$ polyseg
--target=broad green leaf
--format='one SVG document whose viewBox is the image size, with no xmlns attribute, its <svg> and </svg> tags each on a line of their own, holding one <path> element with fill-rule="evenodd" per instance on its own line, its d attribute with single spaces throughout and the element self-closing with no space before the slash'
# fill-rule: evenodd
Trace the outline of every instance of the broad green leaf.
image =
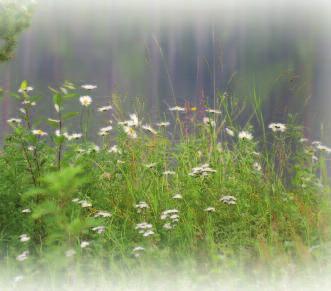
<svg viewBox="0 0 331 291">
<path fill-rule="evenodd" d="M 72 118 L 80 114 L 78 113 L 80 112 L 68 112 L 64 114 L 63 114 L 62 118 L 64 121 Z"/>
</svg>

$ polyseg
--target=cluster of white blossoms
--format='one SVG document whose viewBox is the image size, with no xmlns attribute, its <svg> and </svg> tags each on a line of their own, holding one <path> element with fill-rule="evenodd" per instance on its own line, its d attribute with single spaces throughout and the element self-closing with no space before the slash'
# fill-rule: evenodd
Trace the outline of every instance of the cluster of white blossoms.
<svg viewBox="0 0 331 291">
<path fill-rule="evenodd" d="M 196 167 L 192 169 L 191 173 L 189 173 L 189 176 L 196 177 L 203 176 L 207 176 L 211 174 L 216 172 L 216 170 L 211 168 L 208 163 L 207 163 L 200 166 Z"/>
<path fill-rule="evenodd" d="M 165 170 L 163 173 L 164 176 L 174 175 L 177 173 L 175 171 L 169 170 Z"/>
<path fill-rule="evenodd" d="M 240 131 L 238 135 L 238 138 L 242 140 L 252 140 L 253 138 L 253 136 L 250 132 L 246 131 Z"/>
<path fill-rule="evenodd" d="M 112 216 L 112 214 L 110 212 L 106 211 L 99 210 L 99 212 L 98 210 L 94 216 L 96 218 L 100 217 L 104 218 L 108 218 Z"/>
<path fill-rule="evenodd" d="M 165 220 L 166 222 L 163 226 L 164 229 L 169 230 L 175 227 L 179 221 L 179 210 L 175 209 L 170 209 L 162 212 L 160 218 L 162 219 L 160 220 Z"/>
<path fill-rule="evenodd" d="M 274 132 L 285 132 L 287 128 L 285 124 L 279 123 L 270 123 L 268 127 Z"/>
<path fill-rule="evenodd" d="M 146 222 L 141 222 L 143 223 L 138 223 L 135 228 L 136 230 L 145 237 L 148 237 L 155 234 L 153 230 L 152 231 L 153 225 Z"/>
<path fill-rule="evenodd" d="M 140 201 L 139 203 L 135 205 L 136 210 L 137 208 L 137 213 L 141 213 L 145 210 L 149 209 L 150 208 L 148 204 L 144 201 Z"/>
<path fill-rule="evenodd" d="M 237 200 L 234 196 L 226 195 L 227 196 L 222 196 L 220 199 L 220 201 L 224 203 L 225 204 L 231 205 L 235 205 Z"/>
</svg>

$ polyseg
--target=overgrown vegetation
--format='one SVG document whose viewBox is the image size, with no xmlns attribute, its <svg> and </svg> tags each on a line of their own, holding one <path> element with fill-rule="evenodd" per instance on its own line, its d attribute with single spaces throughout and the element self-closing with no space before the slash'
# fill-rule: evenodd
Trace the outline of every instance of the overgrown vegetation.
<svg viewBox="0 0 331 291">
<path fill-rule="evenodd" d="M 15 282 L 40 275 L 36 270 L 49 270 L 52 274 L 71 273 L 97 274 L 101 270 L 111 270 L 112 274 L 133 273 L 141 268 L 153 270 L 153 266 L 186 268 L 201 272 L 209 270 L 218 274 L 237 269 L 249 276 L 268 267 L 276 275 L 290 266 L 324 264 L 328 259 L 327 246 L 330 240 L 330 209 L 327 164 L 331 150 L 319 142 L 311 142 L 303 138 L 302 131 L 291 116 L 285 123 L 275 123 L 265 126 L 256 100 L 255 113 L 247 124 L 235 124 L 241 107 L 230 96 L 220 95 L 215 102 L 217 107 L 171 107 L 167 119 L 155 124 L 143 122 L 138 114 L 133 114 L 127 119 L 119 98 L 113 98 L 112 102 L 95 110 L 95 100 L 89 96 L 80 96 L 74 84 L 67 82 L 59 89 L 53 89 L 54 118 L 34 116 L 33 112 L 38 100 L 28 82 L 23 82 L 18 94 L 13 94 L 22 105 L 17 116 L 7 121 L 13 130 L 4 143 L 0 158 L 0 238 L 2 263 Z M 92 142 L 89 118 L 96 115 L 107 120 L 107 125 L 99 130 L 99 147 Z M 80 112 L 67 112 L 68 101 L 81 107 Z M 81 89 L 91 94 L 96 86 L 84 85 Z M 79 133 L 73 133 L 74 119 L 80 123 Z M 252 128 L 253 122 L 260 128 Z M 255 132 L 263 133 L 257 137 Z"/>
</svg>

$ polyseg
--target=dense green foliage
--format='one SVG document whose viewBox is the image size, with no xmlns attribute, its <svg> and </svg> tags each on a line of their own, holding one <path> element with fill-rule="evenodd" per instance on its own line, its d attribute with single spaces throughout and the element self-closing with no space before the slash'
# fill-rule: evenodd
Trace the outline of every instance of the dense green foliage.
<svg viewBox="0 0 331 291">
<path fill-rule="evenodd" d="M 17 39 L 22 31 L 28 27 L 31 17 L 32 10 L 33 6 L 32 1 L 1 0 L 0 3 L 0 62 L 10 60 L 13 56 L 14 50 L 17 43 Z"/>
<path fill-rule="evenodd" d="M 240 106 L 229 96 L 219 95 L 216 108 L 208 111 L 204 108 L 176 108 L 170 112 L 170 127 L 167 123 L 150 126 L 133 115 L 125 122 L 126 113 L 122 111 L 121 100 L 114 97 L 112 105 L 93 110 L 95 100 L 80 96 L 81 112 L 67 112 L 66 103 L 79 101 L 75 86 L 67 81 L 59 90 L 52 89 L 56 119 L 47 119 L 49 127 L 48 133 L 37 128 L 45 128 L 44 119 L 33 114 L 36 98 L 27 83 L 23 82 L 19 94 L 13 94 L 22 104 L 20 119 L 11 119 L 12 133 L 7 137 L 0 156 L 0 248 L 0 256 L 5 259 L 8 273 L 15 274 L 33 275 L 37 268 L 61 272 L 84 265 L 78 272 L 106 269 L 135 271 L 135 267 L 184 265 L 189 264 L 193 269 L 204 270 L 210 269 L 218 273 L 233 268 L 249 270 L 248 275 L 267 266 L 277 266 L 273 270 L 278 272 L 290 265 L 322 261 L 326 259 L 324 249 L 330 238 L 330 214 L 326 164 L 330 149 L 319 143 L 312 144 L 302 138 L 302 129 L 295 125 L 291 116 L 286 124 L 266 129 L 256 100 L 255 115 L 249 120 L 259 124 L 259 128 L 236 124 Z M 112 122 L 99 131 L 101 146 L 96 146 L 89 138 L 89 116 L 109 116 L 110 111 Z M 69 134 L 67 130 L 75 119 L 79 119 L 82 134 Z M 253 132 L 261 132 L 260 137 L 252 136 Z M 138 245 L 145 249 L 135 249 Z"/>
</svg>

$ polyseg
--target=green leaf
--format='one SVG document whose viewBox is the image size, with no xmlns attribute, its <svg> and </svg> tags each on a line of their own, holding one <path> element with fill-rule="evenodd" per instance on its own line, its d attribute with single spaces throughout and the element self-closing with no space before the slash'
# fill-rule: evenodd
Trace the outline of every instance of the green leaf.
<svg viewBox="0 0 331 291">
<path fill-rule="evenodd" d="M 70 112 L 63 114 L 62 118 L 64 121 L 72 118 L 80 114 L 78 113 L 80 112 Z"/>
<path fill-rule="evenodd" d="M 47 122 L 50 126 L 54 128 L 58 128 L 59 127 L 59 123 L 55 121 L 47 119 Z"/>
<path fill-rule="evenodd" d="M 67 100 L 75 98 L 79 96 L 79 94 L 75 93 L 70 93 L 63 96 L 63 98 Z"/>
<path fill-rule="evenodd" d="M 58 105 L 59 106 L 63 105 L 62 104 L 62 98 L 61 94 L 58 93 L 53 95 L 53 100 L 54 104 Z"/>
</svg>

